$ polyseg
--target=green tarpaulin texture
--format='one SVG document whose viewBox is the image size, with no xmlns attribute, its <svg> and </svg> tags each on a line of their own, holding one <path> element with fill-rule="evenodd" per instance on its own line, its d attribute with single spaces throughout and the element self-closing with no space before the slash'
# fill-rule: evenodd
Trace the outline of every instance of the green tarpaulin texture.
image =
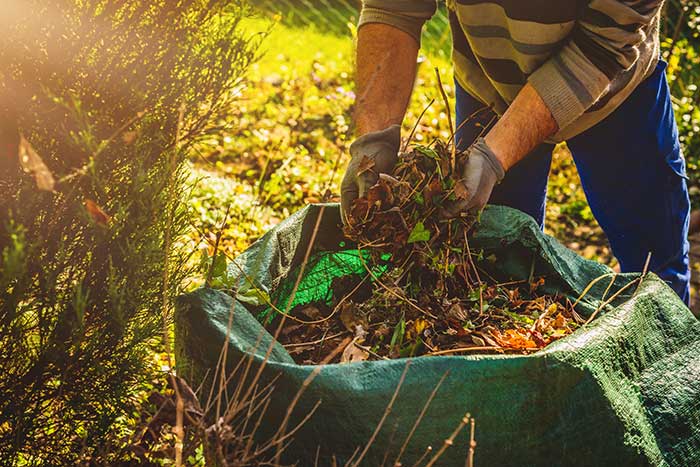
<svg viewBox="0 0 700 467">
<path fill-rule="evenodd" d="M 485 355 L 412 358 L 393 408 L 361 466 L 380 466 L 385 458 L 393 461 L 438 381 L 447 374 L 401 459 L 403 465 L 413 465 L 429 445 L 438 449 L 468 411 L 476 419 L 476 466 L 700 466 L 700 324 L 672 290 L 651 273 L 637 284 L 630 284 L 637 276 L 617 275 L 607 297 L 630 285 L 588 325 L 532 355 Z M 311 205 L 275 227 L 228 266 L 229 292 L 203 288 L 179 298 L 176 314 L 177 368 L 196 387 L 214 370 L 227 337 L 229 372 L 243 357 L 252 355 L 255 366 L 261 363 L 269 346 L 273 345 L 261 385 L 274 380 L 275 391 L 259 435 L 275 431 L 284 417 L 286 407 L 315 367 L 296 365 L 282 346 L 272 340 L 256 318 L 264 308 L 259 302 L 271 299 L 280 309 L 319 300 L 330 300 L 330 284 L 334 277 L 364 272 L 356 249 L 343 241 L 337 205 Z M 324 366 L 302 396 L 289 425 L 293 426 L 320 401 L 320 406 L 297 434 L 285 454 L 301 466 L 313 466 L 318 446 L 322 466 L 335 456 L 339 465 L 368 442 L 391 399 L 409 360 L 399 359 Z M 500 280 L 520 280 L 543 275 L 549 290 L 561 292 L 574 301 L 594 279 L 607 275 L 593 286 L 577 309 L 584 317 L 598 308 L 612 276 L 608 267 L 583 259 L 540 231 L 532 219 L 512 209 L 491 206 L 484 211 L 471 241 L 472 248 L 497 257 L 490 273 Z M 461 434 L 436 465 L 464 466 L 468 447 L 466 431 Z M 226 332 L 231 309 L 235 309 L 231 333 Z M 297 292 L 292 293 L 301 271 Z M 235 304 L 230 292 L 236 290 Z"/>
</svg>

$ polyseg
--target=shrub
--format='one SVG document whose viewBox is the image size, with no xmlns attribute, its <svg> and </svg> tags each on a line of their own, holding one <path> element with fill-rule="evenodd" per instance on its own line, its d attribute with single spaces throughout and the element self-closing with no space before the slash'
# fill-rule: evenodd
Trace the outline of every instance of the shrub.
<svg viewBox="0 0 700 467">
<path fill-rule="evenodd" d="M 175 247 L 190 223 L 183 203 L 187 189 L 183 158 L 193 143 L 213 128 L 221 111 L 231 104 L 232 90 L 255 54 L 256 40 L 243 36 L 238 25 L 246 10 L 240 1 L 210 0 L 10 0 L 3 3 L 0 71 L 0 352 L 0 459 L 27 464 L 69 465 L 78 462 L 115 462 L 123 459 L 112 445 L 119 437 L 117 421 L 132 415 L 134 392 L 153 378 L 152 349 L 162 345 L 162 334 L 170 318 L 169 298 L 178 292 L 188 259 Z"/>
</svg>

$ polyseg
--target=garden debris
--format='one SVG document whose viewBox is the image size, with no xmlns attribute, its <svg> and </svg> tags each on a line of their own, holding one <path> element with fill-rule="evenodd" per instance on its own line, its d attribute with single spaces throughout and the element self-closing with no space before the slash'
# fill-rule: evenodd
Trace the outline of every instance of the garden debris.
<svg viewBox="0 0 700 467">
<path fill-rule="evenodd" d="M 573 332 L 583 321 L 564 297 L 543 293 L 546 277 L 531 277 L 529 281 L 499 283 L 487 273 L 488 264 L 499 260 L 495 256 L 469 249 L 469 236 L 478 225 L 478 215 L 471 213 L 447 220 L 442 214 L 447 204 L 468 196 L 465 185 L 453 176 L 450 160 L 451 152 L 445 144 L 437 140 L 432 147 L 417 146 L 401 157 L 393 174 L 380 176 L 378 182 L 352 204 L 345 230 L 346 236 L 357 244 L 358 253 L 365 266 L 369 280 L 348 298 L 348 292 L 365 278 L 358 276 L 334 282 L 331 306 L 315 303 L 290 311 L 293 316 L 304 318 L 319 315 L 308 311 L 328 308 L 321 319 L 282 334 L 282 342 L 299 363 L 317 363 L 342 337 L 355 336 L 343 353 L 342 362 L 377 358 L 474 353 L 532 353 Z M 465 154 L 457 154 L 457 171 Z M 288 327 L 298 324 L 290 321 Z"/>
</svg>

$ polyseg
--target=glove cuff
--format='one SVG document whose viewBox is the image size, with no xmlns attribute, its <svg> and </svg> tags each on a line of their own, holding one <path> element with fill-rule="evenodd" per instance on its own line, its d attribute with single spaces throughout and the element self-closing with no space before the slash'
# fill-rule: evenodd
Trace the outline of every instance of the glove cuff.
<svg viewBox="0 0 700 467">
<path fill-rule="evenodd" d="M 401 139 L 400 132 L 400 125 L 393 125 L 383 130 L 368 133 L 358 138 L 350 145 L 349 150 L 352 157 L 361 157 L 366 155 L 371 157 L 377 151 L 376 146 L 385 146 L 393 152 L 398 153 Z"/>
<path fill-rule="evenodd" d="M 486 142 L 485 138 L 481 137 L 476 140 L 473 146 L 473 149 L 478 150 L 484 157 L 488 162 L 497 178 L 498 182 L 502 181 L 505 175 L 505 171 L 500 161 L 497 157 L 493 151 Z"/>
</svg>

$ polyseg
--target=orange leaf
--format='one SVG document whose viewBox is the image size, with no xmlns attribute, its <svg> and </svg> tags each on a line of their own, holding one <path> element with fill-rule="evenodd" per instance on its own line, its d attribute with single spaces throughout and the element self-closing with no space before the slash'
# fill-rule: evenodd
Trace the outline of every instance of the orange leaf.
<svg viewBox="0 0 700 467">
<path fill-rule="evenodd" d="M 461 200 L 463 200 L 468 199 L 469 195 L 469 191 L 464 181 L 462 180 L 458 180 L 455 184 L 454 188 L 454 192 L 456 199 Z"/>
<path fill-rule="evenodd" d="M 25 171 L 32 174 L 39 189 L 45 191 L 54 192 L 55 180 L 51 172 L 42 159 L 27 140 L 20 134 L 20 141 L 18 151 L 19 162 Z"/>
<path fill-rule="evenodd" d="M 84 203 L 86 209 L 93 220 L 98 224 L 104 226 L 108 224 L 111 219 L 111 216 L 104 212 L 104 210 L 91 199 L 86 199 Z"/>
</svg>

